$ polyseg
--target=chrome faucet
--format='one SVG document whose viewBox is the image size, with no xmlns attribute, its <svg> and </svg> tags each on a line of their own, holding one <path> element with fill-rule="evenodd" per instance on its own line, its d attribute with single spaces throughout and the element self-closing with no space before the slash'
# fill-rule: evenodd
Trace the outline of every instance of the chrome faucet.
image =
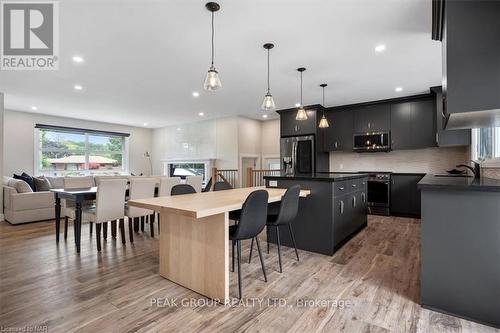
<svg viewBox="0 0 500 333">
<path fill-rule="evenodd" d="M 474 176 L 474 178 L 480 179 L 480 161 L 476 161 L 472 160 L 473 164 L 474 162 L 474 167 L 469 166 L 469 165 L 462 164 L 456 165 L 457 168 L 462 167 L 469 169 L 470 169 Z"/>
</svg>

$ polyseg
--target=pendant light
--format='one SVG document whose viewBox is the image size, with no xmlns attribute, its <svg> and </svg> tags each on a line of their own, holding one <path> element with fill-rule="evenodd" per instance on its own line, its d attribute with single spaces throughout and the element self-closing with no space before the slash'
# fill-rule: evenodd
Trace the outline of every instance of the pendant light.
<svg viewBox="0 0 500 333">
<path fill-rule="evenodd" d="M 208 2 L 206 5 L 207 10 L 211 11 L 212 16 L 211 33 L 211 65 L 206 76 L 204 84 L 204 89 L 208 91 L 215 91 L 222 87 L 222 85 L 217 71 L 214 65 L 214 13 L 218 11 L 220 8 L 219 4 L 214 2 Z"/>
<path fill-rule="evenodd" d="M 300 73 L 300 105 L 297 111 L 296 118 L 296 120 L 303 121 L 303 120 L 307 120 L 308 118 L 307 114 L 303 106 L 303 82 L 302 73 L 307 69 L 302 67 L 297 69 Z"/>
<path fill-rule="evenodd" d="M 267 92 L 264 98 L 262 103 L 261 108 L 266 111 L 271 111 L 275 109 L 275 104 L 272 95 L 270 91 L 270 51 L 274 46 L 275 45 L 271 43 L 267 43 L 262 46 L 267 50 Z"/>
<path fill-rule="evenodd" d="M 328 128 L 329 126 L 328 120 L 326 119 L 324 111 L 325 103 L 325 87 L 328 85 L 324 83 L 319 86 L 323 89 L 322 95 L 323 97 L 323 104 L 322 102 L 323 110 L 323 114 L 321 119 L 319 123 L 319 128 Z"/>
</svg>

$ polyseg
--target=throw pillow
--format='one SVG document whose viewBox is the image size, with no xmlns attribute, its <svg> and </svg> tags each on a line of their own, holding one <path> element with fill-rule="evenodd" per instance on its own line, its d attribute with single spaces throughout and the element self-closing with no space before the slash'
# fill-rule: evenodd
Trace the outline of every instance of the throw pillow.
<svg viewBox="0 0 500 333">
<path fill-rule="evenodd" d="M 26 181 L 18 179 L 11 179 L 13 180 L 9 181 L 9 185 L 10 187 L 14 187 L 16 189 L 17 193 L 30 193 L 34 191 L 32 189 Z"/>
<path fill-rule="evenodd" d="M 22 180 L 26 182 L 30 187 L 32 190 L 32 192 L 36 191 L 35 184 L 34 186 L 33 178 L 27 174 L 23 172 L 23 174 L 22 175 L 18 175 L 14 174 L 13 177 L 15 179 Z"/>
<path fill-rule="evenodd" d="M 37 192 L 48 191 L 50 190 L 51 186 L 49 181 L 43 176 L 39 177 L 33 177 L 33 179 L 36 189 Z"/>
</svg>

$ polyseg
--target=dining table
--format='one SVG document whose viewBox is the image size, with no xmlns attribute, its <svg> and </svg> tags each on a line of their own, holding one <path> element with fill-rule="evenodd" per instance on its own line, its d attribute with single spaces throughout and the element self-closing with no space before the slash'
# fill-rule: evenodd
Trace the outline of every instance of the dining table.
<svg viewBox="0 0 500 333">
<path fill-rule="evenodd" d="M 160 212 L 159 259 L 159 274 L 169 280 L 207 297 L 223 303 L 229 301 L 229 212 L 241 209 L 246 199 L 251 192 L 258 190 L 266 190 L 269 194 L 268 203 L 279 202 L 287 189 L 259 187 L 247 187 L 227 190 L 143 199 L 128 200 L 128 205 Z M 309 196 L 311 191 L 303 189 L 299 192 L 301 197 Z"/>
</svg>

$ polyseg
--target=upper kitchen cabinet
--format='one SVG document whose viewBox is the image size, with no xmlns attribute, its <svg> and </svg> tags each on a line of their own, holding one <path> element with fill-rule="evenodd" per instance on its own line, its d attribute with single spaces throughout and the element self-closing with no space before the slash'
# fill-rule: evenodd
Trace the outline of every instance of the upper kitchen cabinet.
<svg viewBox="0 0 500 333">
<path fill-rule="evenodd" d="M 324 129 L 324 151 L 352 151 L 353 147 L 353 112 L 349 109 L 344 110 L 334 110 L 326 111 L 325 114 L 329 123 L 329 127 Z"/>
<path fill-rule="evenodd" d="M 436 141 L 435 110 L 434 99 L 429 97 L 411 100 L 406 102 L 391 103 L 391 147 L 393 150 L 404 149 L 416 149 L 436 146 Z"/>
<path fill-rule="evenodd" d="M 365 132 L 372 132 L 389 131 L 390 127 L 390 105 L 387 103 L 380 104 L 368 105 L 357 107 L 354 111 L 354 132 L 358 133 Z"/>
<path fill-rule="evenodd" d="M 442 100 L 445 125 L 446 129 L 460 129 L 480 127 L 493 127 L 500 126 L 500 9 L 500 0 L 469 0 L 455 1 L 433 0 L 433 39 L 442 41 L 443 63 L 443 87 Z"/>
<path fill-rule="evenodd" d="M 281 137 L 288 136 L 296 136 L 305 135 L 316 134 L 316 130 L 317 116 L 316 118 L 317 110 L 322 110 L 322 106 L 318 105 L 314 105 L 305 107 L 308 116 L 308 120 L 299 120 L 301 121 L 295 119 L 297 111 L 297 108 L 276 111 L 280 114 L 280 131 Z"/>
<path fill-rule="evenodd" d="M 436 137 L 437 145 L 441 147 L 452 146 L 471 145 L 471 129 L 452 130 L 444 129 L 445 118 L 443 114 L 442 93 L 441 87 L 434 87 L 430 90 L 435 94 L 436 116 Z"/>
</svg>

